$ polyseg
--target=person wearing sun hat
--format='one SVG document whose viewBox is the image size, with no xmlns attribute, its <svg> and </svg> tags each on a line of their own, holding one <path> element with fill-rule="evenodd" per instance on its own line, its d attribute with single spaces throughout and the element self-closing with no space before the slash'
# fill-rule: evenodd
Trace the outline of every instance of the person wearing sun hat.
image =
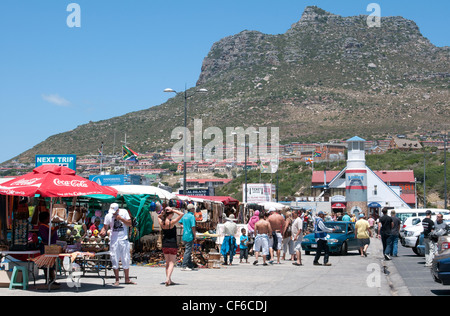
<svg viewBox="0 0 450 316">
<path fill-rule="evenodd" d="M 226 217 L 226 222 L 224 225 L 224 232 L 225 236 L 221 248 L 221 253 L 224 258 L 224 265 L 232 265 L 233 258 L 236 253 L 237 245 L 235 236 L 237 232 L 237 226 L 235 217 L 232 213 L 229 217 Z M 228 255 L 230 259 L 228 264 Z"/>
</svg>

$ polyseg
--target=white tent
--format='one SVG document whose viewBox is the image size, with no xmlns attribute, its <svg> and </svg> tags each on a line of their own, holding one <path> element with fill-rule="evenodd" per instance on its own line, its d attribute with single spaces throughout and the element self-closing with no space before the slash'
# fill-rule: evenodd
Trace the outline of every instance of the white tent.
<svg viewBox="0 0 450 316">
<path fill-rule="evenodd" d="M 164 199 L 176 199 L 176 195 L 170 192 L 157 187 L 152 186 L 136 185 L 118 185 L 116 186 L 110 186 L 113 188 L 117 190 L 118 190 L 118 194 L 127 195 L 135 194 L 138 195 L 144 194 L 157 195 L 159 198 Z"/>
<path fill-rule="evenodd" d="M 271 210 L 269 209 L 274 208 L 278 211 L 279 210 L 281 211 L 289 207 L 283 204 L 274 202 L 263 202 L 258 204 L 265 207 L 263 208 L 266 210 Z"/>
</svg>

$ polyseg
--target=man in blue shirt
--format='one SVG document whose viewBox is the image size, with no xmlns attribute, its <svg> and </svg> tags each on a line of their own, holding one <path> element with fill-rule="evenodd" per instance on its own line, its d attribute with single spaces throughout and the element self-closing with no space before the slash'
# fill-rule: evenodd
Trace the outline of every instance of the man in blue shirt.
<svg viewBox="0 0 450 316">
<path fill-rule="evenodd" d="M 187 208 L 188 211 L 183 217 L 180 221 L 183 227 L 183 233 L 182 240 L 185 246 L 185 250 L 182 265 L 182 271 L 190 271 L 193 269 L 194 265 L 191 258 L 192 250 L 194 241 L 196 234 L 196 227 L 195 229 L 196 223 L 194 214 L 195 207 L 193 204 L 189 204 Z"/>
<path fill-rule="evenodd" d="M 314 231 L 315 239 L 317 243 L 317 248 L 315 257 L 312 265 L 317 265 L 321 266 L 322 264 L 318 263 L 321 256 L 321 252 L 324 251 L 324 266 L 331 266 L 331 263 L 328 262 L 330 253 L 329 248 L 327 241 L 327 237 L 328 233 L 336 231 L 332 229 L 325 226 L 323 221 L 325 214 L 321 211 L 319 211 L 318 216 L 315 220 Z"/>
<path fill-rule="evenodd" d="M 346 213 L 345 214 L 342 218 L 342 221 L 346 222 L 350 222 L 351 221 L 351 217 Z"/>
</svg>

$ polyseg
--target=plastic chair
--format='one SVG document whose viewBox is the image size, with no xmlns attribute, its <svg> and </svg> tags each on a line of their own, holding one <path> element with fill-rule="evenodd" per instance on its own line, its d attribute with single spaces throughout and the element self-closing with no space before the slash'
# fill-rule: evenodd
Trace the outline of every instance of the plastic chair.
<svg viewBox="0 0 450 316">
<path fill-rule="evenodd" d="M 28 286 L 28 270 L 26 267 L 20 266 L 14 266 L 14 267 L 10 283 L 9 288 L 11 290 L 14 288 L 12 287 L 21 286 L 22 286 L 23 290 L 27 290 Z M 18 283 L 17 284 L 16 279 L 20 270 L 22 273 L 22 283 Z"/>
</svg>

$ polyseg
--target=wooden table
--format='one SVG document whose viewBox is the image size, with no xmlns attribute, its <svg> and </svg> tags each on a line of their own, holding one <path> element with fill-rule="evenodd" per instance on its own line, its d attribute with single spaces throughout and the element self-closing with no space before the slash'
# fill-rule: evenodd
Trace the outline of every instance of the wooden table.
<svg viewBox="0 0 450 316">
<path fill-rule="evenodd" d="M 77 291 L 81 284 L 74 277 L 79 276 L 72 273 L 73 267 L 73 263 L 79 258 L 83 259 L 91 257 L 94 257 L 94 253 L 84 252 L 74 252 L 72 253 L 48 254 L 43 254 L 31 260 L 40 268 L 47 268 L 47 279 L 48 291 L 50 291 L 52 286 L 56 279 L 49 283 L 49 272 L 50 268 L 54 267 L 58 258 L 63 259 L 66 257 L 70 258 L 69 263 L 69 279 Z"/>
</svg>

